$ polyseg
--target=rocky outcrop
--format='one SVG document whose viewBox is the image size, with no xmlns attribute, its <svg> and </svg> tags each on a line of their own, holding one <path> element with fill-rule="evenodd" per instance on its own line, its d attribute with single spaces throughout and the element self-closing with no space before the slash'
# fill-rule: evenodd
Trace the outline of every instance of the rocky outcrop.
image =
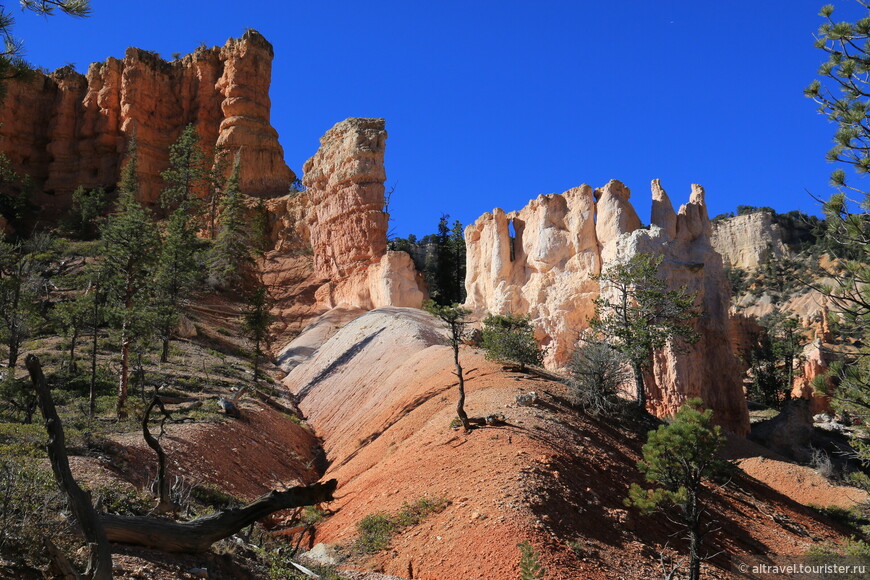
<svg viewBox="0 0 870 580">
<path fill-rule="evenodd" d="M 649 409 L 658 416 L 672 415 L 688 398 L 699 397 L 714 411 L 717 421 L 740 434 L 748 433 L 749 420 L 738 363 L 731 350 L 731 339 L 729 315 L 730 293 L 721 258 L 710 244 L 710 224 L 702 187 L 693 184 L 689 202 L 681 206 L 676 215 L 676 226 L 673 237 L 655 220 L 649 229 L 641 229 L 620 237 L 617 242 L 616 259 L 623 260 L 644 252 L 664 256 L 660 272 L 671 288 L 684 288 L 695 296 L 695 303 L 701 315 L 693 321 L 699 340 L 689 347 L 668 346 L 653 355 L 653 365 L 646 382 Z M 669 216 L 664 223 L 672 223 Z"/>
<path fill-rule="evenodd" d="M 601 250 L 602 260 L 608 261 L 614 258 L 616 240 L 623 234 L 631 232 L 640 228 L 642 224 L 634 209 L 629 202 L 630 194 L 630 189 L 617 180 L 611 180 L 602 188 L 595 191 L 597 217 L 595 231 Z"/>
<path fill-rule="evenodd" d="M 268 234 L 274 250 L 285 253 L 296 252 L 307 252 L 310 248 L 310 232 L 307 221 L 307 216 L 311 205 L 307 192 L 302 191 L 267 200 L 265 204 L 269 220 Z"/>
<path fill-rule="evenodd" d="M 773 217 L 770 213 L 763 211 L 719 220 L 713 226 L 711 242 L 716 251 L 721 254 L 726 265 L 746 270 L 754 270 L 768 261 L 771 257 L 779 259 L 790 255 L 782 240 L 782 232 L 780 226 L 774 222 Z"/>
<path fill-rule="evenodd" d="M 700 396 L 715 412 L 718 422 L 743 435 L 748 431 L 748 415 L 735 359 L 730 350 L 728 312 L 730 297 L 721 259 L 710 244 L 710 226 L 702 187 L 693 184 L 690 200 L 676 211 L 659 182 L 654 180 L 652 226 L 644 230 L 628 200 L 630 190 L 616 180 L 596 191 L 586 184 L 561 194 L 541 195 L 519 211 L 507 213 L 497 208 L 466 228 L 467 262 L 467 306 L 480 316 L 487 312 L 531 315 L 539 342 L 549 349 L 545 363 L 551 368 L 565 365 L 580 333 L 594 312 L 594 300 L 600 293 L 599 283 L 591 278 L 615 260 L 626 259 L 641 252 L 663 256 L 663 275 L 673 288 L 684 286 L 695 295 L 701 315 L 694 323 L 701 339 L 687 353 L 670 347 L 656 353 L 648 382 L 650 410 L 661 416 L 674 413 L 688 397 Z"/>
<path fill-rule="evenodd" d="M 500 209 L 485 214 L 465 229 L 467 306 L 478 312 L 529 314 L 535 322 L 537 340 L 548 349 L 547 366 L 561 366 L 568 358 L 578 331 L 594 313 L 593 299 L 599 295 L 598 283 L 590 278 L 600 272 L 600 250 L 596 232 L 594 190 L 589 186 L 583 185 L 561 194 L 540 195 L 521 210 L 507 214 Z"/>
<path fill-rule="evenodd" d="M 0 112 L 0 150 L 9 157 L 17 171 L 30 175 L 38 190 L 49 195 L 40 200 L 44 205 L 68 205 L 70 194 L 77 186 L 112 188 L 117 183 L 128 140 L 134 133 L 138 142 L 140 195 L 144 202 L 155 203 L 163 184 L 158 174 L 168 166 L 168 149 L 189 123 L 194 125 L 207 150 L 219 144 L 241 155 L 241 187 L 245 194 L 263 197 L 284 195 L 295 176 L 283 161 L 283 151 L 270 124 L 269 88 L 273 53 L 271 45 L 256 31 L 247 31 L 241 39 L 231 39 L 222 47 L 201 47 L 185 57 L 168 62 L 151 52 L 130 47 L 123 59 L 111 58 L 104 62 L 91 64 L 85 76 L 66 67 L 48 75 L 37 74 L 31 82 L 9 82 L 9 92 Z"/>
<path fill-rule="evenodd" d="M 800 360 L 802 367 L 802 372 L 795 378 L 791 394 L 792 398 L 801 398 L 809 401 L 810 411 L 813 415 L 831 411 L 831 399 L 825 393 L 816 391 L 813 386 L 818 377 L 824 376 L 828 371 L 830 352 L 824 349 L 820 339 L 815 339 L 804 347 Z M 833 387 L 833 377 L 826 377 L 827 388 Z"/>
<path fill-rule="evenodd" d="M 295 177 L 284 161 L 283 150 L 278 142 L 278 133 L 270 124 L 271 101 L 268 94 L 271 81 L 271 65 L 274 55 L 272 46 L 265 38 L 253 31 L 248 31 L 241 39 L 230 39 L 220 50 L 220 59 L 223 64 L 222 74 L 215 87 L 223 97 L 221 104 L 222 115 L 217 143 L 228 151 L 239 151 L 242 159 L 240 179 L 241 189 L 249 195 L 265 197 L 283 194 Z"/>
<path fill-rule="evenodd" d="M 307 219 L 314 262 L 314 274 L 325 281 L 317 292 L 317 302 L 327 308 L 340 307 L 370 309 L 385 306 L 399 306 L 420 307 L 424 298 L 422 279 L 416 272 L 409 256 L 403 252 L 387 252 L 386 245 L 388 216 L 385 211 L 384 184 L 386 177 L 383 163 L 387 135 L 383 119 L 350 118 L 337 124 L 322 137 L 319 151 L 304 164 L 304 180 L 310 205 Z"/>
</svg>

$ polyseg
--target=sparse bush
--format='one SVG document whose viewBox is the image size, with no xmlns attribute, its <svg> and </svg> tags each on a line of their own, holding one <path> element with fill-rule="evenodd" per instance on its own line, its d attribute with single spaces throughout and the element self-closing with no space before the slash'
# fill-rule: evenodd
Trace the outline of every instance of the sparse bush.
<svg viewBox="0 0 870 580">
<path fill-rule="evenodd" d="M 493 360 L 514 362 L 520 365 L 520 370 L 525 370 L 526 365 L 541 366 L 545 353 L 534 338 L 534 328 L 528 315 L 497 315 L 489 314 L 483 321 L 484 327 L 482 333 L 482 346 L 486 352 L 486 358 Z"/>
<path fill-rule="evenodd" d="M 819 511 L 834 520 L 853 529 L 857 532 L 866 535 L 870 530 L 870 518 L 866 506 L 862 507 L 857 505 L 850 508 L 845 508 L 838 506 L 831 505 L 826 507 L 815 507 Z"/>
<path fill-rule="evenodd" d="M 26 457 L 37 458 L 46 457 L 44 448 L 46 440 L 45 428 L 40 425 L 34 424 L 0 423 L 0 457 L 7 458 L 22 458 Z"/>
<path fill-rule="evenodd" d="M 113 395 L 117 387 L 116 382 L 117 378 L 112 373 L 109 369 L 99 364 L 96 371 L 95 388 L 96 395 Z M 63 383 L 63 389 L 77 396 L 86 397 L 89 395 L 90 385 L 90 374 L 75 374 Z"/>
<path fill-rule="evenodd" d="M 854 471 L 849 473 L 846 477 L 848 484 L 870 492 L 870 476 L 861 471 Z"/>
<path fill-rule="evenodd" d="M 586 556 L 590 553 L 589 547 L 586 543 L 579 539 L 569 542 L 569 546 L 574 554 L 579 558 L 582 558 Z"/>
<path fill-rule="evenodd" d="M 232 495 L 211 484 L 200 484 L 193 487 L 190 494 L 192 498 L 203 504 L 214 508 L 220 510 L 238 507 L 243 504 L 239 499 Z"/>
<path fill-rule="evenodd" d="M 305 525 L 314 525 L 323 521 L 324 521 L 329 514 L 327 511 L 322 509 L 317 506 L 305 506 L 302 511 L 301 520 Z"/>
<path fill-rule="evenodd" d="M 810 463 L 812 467 L 818 474 L 827 479 L 833 478 L 835 474 L 835 468 L 828 454 L 824 450 L 813 448 Z"/>
<path fill-rule="evenodd" d="M 386 549 L 389 545 L 393 535 L 396 533 L 398 527 L 389 514 L 385 512 L 377 512 L 365 516 L 358 524 L 358 530 L 360 534 L 356 542 L 357 549 L 365 553 L 374 553 Z"/>
<path fill-rule="evenodd" d="M 255 548 L 255 552 L 267 564 L 269 577 L 274 580 L 307 580 L 311 578 L 293 566 L 292 562 L 293 550 L 287 545 L 270 538 L 267 538 L 261 547 Z M 323 580 L 343 580 L 343 576 L 339 575 L 333 566 L 306 562 L 306 567 Z"/>
<path fill-rule="evenodd" d="M 589 413 L 595 415 L 607 415 L 619 410 L 623 406 L 623 401 L 618 395 L 620 386 L 632 379 L 627 362 L 621 354 L 604 342 L 585 342 L 576 349 L 568 365 L 568 378 L 569 396 L 573 404 L 579 406 Z"/>
<path fill-rule="evenodd" d="M 68 543 L 70 536 L 64 519 L 61 514 L 65 504 L 49 470 L 38 466 L 31 461 L 5 456 L 0 462 L 0 559 L 8 560 L 18 565 L 38 567 L 44 565 L 47 561 L 42 542 L 42 538 L 49 538 L 58 546 Z"/>
<path fill-rule="evenodd" d="M 376 553 L 389 547 L 392 537 L 403 528 L 418 524 L 431 514 L 443 511 L 450 503 L 448 499 L 443 498 L 421 498 L 412 504 L 404 503 L 400 511 L 394 515 L 382 511 L 367 515 L 357 525 L 359 533 L 355 546 L 357 550 L 367 554 Z"/>
<path fill-rule="evenodd" d="M 805 554 L 810 564 L 822 565 L 831 563 L 835 557 L 844 557 L 851 566 L 870 566 L 870 545 L 862 540 L 857 540 L 853 537 L 838 546 L 830 544 L 814 545 Z M 864 572 L 854 572 L 829 576 L 833 578 L 858 579 L 867 577 Z"/>
<path fill-rule="evenodd" d="M 94 503 L 101 506 L 102 510 L 108 513 L 126 516 L 139 516 L 148 514 L 154 506 L 154 498 L 138 491 L 131 486 L 118 484 L 102 484 L 90 489 Z"/>
</svg>

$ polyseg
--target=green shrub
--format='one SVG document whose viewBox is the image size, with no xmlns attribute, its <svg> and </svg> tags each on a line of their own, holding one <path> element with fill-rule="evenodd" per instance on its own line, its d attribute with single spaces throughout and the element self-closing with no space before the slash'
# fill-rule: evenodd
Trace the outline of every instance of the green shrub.
<svg viewBox="0 0 870 580">
<path fill-rule="evenodd" d="M 870 545 L 862 540 L 857 540 L 853 537 L 847 540 L 839 546 L 827 543 L 813 546 L 804 554 L 810 564 L 821 565 L 831 564 L 832 562 L 847 563 L 851 566 L 860 566 L 865 567 L 870 566 Z M 829 578 L 857 579 L 866 578 L 866 574 L 856 572 L 820 577 Z"/>
<path fill-rule="evenodd" d="M 41 467 L 31 460 L 4 456 L 0 461 L 0 559 L 6 559 L 18 565 L 38 567 L 48 563 L 42 543 L 42 538 L 49 538 L 58 546 L 69 545 L 71 536 L 68 532 L 67 521 L 61 514 L 65 504 L 49 469 Z"/>
<path fill-rule="evenodd" d="M 864 507 L 860 506 L 854 506 L 847 508 L 832 505 L 825 507 L 816 507 L 817 510 L 834 520 L 842 524 L 851 528 L 857 532 L 865 534 L 870 531 L 870 515 Z"/>
<path fill-rule="evenodd" d="M 212 484 L 198 484 L 191 491 L 191 497 L 204 505 L 212 507 L 218 510 L 233 508 L 241 506 L 243 502 L 231 494 L 224 491 Z"/>
<path fill-rule="evenodd" d="M 309 580 L 309 576 L 305 575 L 291 564 L 293 551 L 284 546 L 274 548 L 275 540 L 265 542 L 270 546 L 254 548 L 256 553 L 268 568 L 269 577 L 273 580 Z M 333 566 L 306 563 L 306 567 L 323 580 L 343 580 L 344 577 L 338 574 Z"/>
<path fill-rule="evenodd" d="M 405 503 L 397 514 L 390 514 L 386 512 L 375 512 L 364 517 L 357 525 L 359 533 L 355 546 L 359 551 L 369 554 L 378 552 L 387 548 L 395 534 L 405 527 L 415 525 L 423 521 L 428 515 L 442 511 L 450 504 L 449 500 L 443 498 L 422 498 L 411 504 Z"/>
<path fill-rule="evenodd" d="M 45 447 L 47 437 L 45 429 L 41 424 L 0 423 L 0 457 L 7 458 L 42 458 L 46 456 Z"/>
<path fill-rule="evenodd" d="M 486 358 L 493 360 L 514 362 L 519 364 L 521 370 L 525 370 L 525 365 L 534 365 L 538 366 L 542 364 L 545 353 L 540 347 L 534 337 L 534 328 L 528 315 L 496 315 L 490 314 L 483 320 L 484 327 L 482 333 L 482 346 L 486 352 Z"/>
<path fill-rule="evenodd" d="M 155 505 L 155 499 L 149 495 L 138 491 L 131 486 L 119 484 L 102 484 L 90 489 L 94 503 L 102 505 L 102 510 L 108 513 L 127 516 L 139 516 L 148 514 Z"/>
<path fill-rule="evenodd" d="M 538 580 L 543 578 L 546 571 L 542 566 L 540 562 L 540 555 L 527 540 L 516 545 L 520 548 L 521 553 L 520 568 L 520 580 Z"/>
<path fill-rule="evenodd" d="M 322 509 L 317 506 L 305 506 L 302 511 L 301 520 L 305 525 L 314 525 L 325 520 L 328 515 L 327 511 Z"/>
<path fill-rule="evenodd" d="M 425 519 L 428 515 L 442 511 L 451 503 L 445 498 L 429 498 L 423 497 L 412 504 L 404 503 L 400 511 L 395 517 L 396 523 L 400 526 L 405 526 L 416 525 Z"/>
<path fill-rule="evenodd" d="M 36 393 L 29 378 L 15 378 L 11 376 L 5 378 L 0 378 L 0 400 L 7 408 L 10 416 L 16 420 L 28 423 L 32 421 L 33 417 L 37 412 L 37 402 Z"/>
<path fill-rule="evenodd" d="M 356 542 L 357 548 L 365 553 L 374 553 L 386 549 L 389 545 L 393 535 L 397 532 L 398 527 L 391 516 L 385 512 L 378 512 L 365 516 L 358 524 L 359 536 Z"/>
<path fill-rule="evenodd" d="M 64 381 L 60 389 L 81 397 L 88 397 L 90 390 L 90 371 L 76 374 Z M 116 389 L 117 377 L 112 374 L 108 368 L 98 365 L 96 373 L 95 388 L 97 395 L 110 395 L 114 393 Z"/>
</svg>

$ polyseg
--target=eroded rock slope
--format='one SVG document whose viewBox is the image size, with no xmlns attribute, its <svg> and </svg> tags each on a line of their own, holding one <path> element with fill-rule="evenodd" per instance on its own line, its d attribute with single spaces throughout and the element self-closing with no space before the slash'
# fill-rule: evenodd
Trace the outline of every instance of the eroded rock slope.
<svg viewBox="0 0 870 580">
<path fill-rule="evenodd" d="M 673 414 L 688 397 L 700 396 L 715 412 L 718 421 L 740 435 L 748 432 L 748 414 L 729 340 L 729 292 L 720 256 L 710 244 L 711 229 L 702 187 L 693 184 L 690 200 L 676 211 L 658 180 L 652 181 L 652 225 L 645 230 L 629 201 L 630 190 L 614 179 L 599 190 L 584 185 L 561 194 L 541 195 L 519 211 L 507 213 L 497 208 L 466 228 L 467 260 L 467 306 L 481 316 L 486 312 L 528 314 L 536 325 L 538 342 L 549 348 L 546 364 L 551 367 L 565 366 L 581 332 L 594 312 L 593 300 L 602 292 L 599 283 L 591 278 L 612 263 L 644 252 L 663 256 L 662 275 L 674 289 L 683 286 L 695 294 L 701 316 L 694 322 L 701 340 L 685 353 L 670 347 L 656 354 L 649 388 L 650 410 L 659 415 Z"/>
<path fill-rule="evenodd" d="M 320 542 L 349 546 L 358 536 L 357 524 L 371 513 L 395 513 L 422 498 L 446 501 L 446 507 L 417 524 L 398 529 L 385 550 L 343 563 L 400 577 L 446 580 L 519 577 L 519 541 L 531 541 L 552 579 L 652 578 L 659 573 L 658 554 L 674 555 L 676 531 L 663 515 L 647 519 L 622 505 L 629 485 L 643 481 L 637 466 L 644 435 L 614 424 L 611 418 L 593 419 L 569 406 L 564 385 L 540 377 L 505 371 L 501 365 L 486 360 L 479 351 L 463 346 L 459 355 L 466 372 L 466 409 L 470 416 L 502 415 L 504 424 L 476 429 L 467 434 L 449 428 L 455 413 L 457 392 L 452 349 L 444 344 L 444 331 L 432 317 L 414 308 L 384 308 L 368 312 L 334 333 L 313 355 L 294 368 L 285 380 L 311 425 L 323 439 L 329 465 L 325 478 L 336 477 L 340 483 L 330 517 L 320 523 L 308 547 Z M 802 554 L 814 543 L 839 538 L 838 532 L 792 501 L 738 473 L 730 486 L 708 486 L 710 509 L 719 529 L 705 540 L 716 557 L 704 564 L 704 577 L 731 578 L 733 559 L 752 554 Z M 518 406 L 516 394 L 537 392 L 538 404 Z M 310 332 L 320 336 L 324 330 L 315 326 Z M 317 344 L 303 335 L 301 343 Z"/>
</svg>

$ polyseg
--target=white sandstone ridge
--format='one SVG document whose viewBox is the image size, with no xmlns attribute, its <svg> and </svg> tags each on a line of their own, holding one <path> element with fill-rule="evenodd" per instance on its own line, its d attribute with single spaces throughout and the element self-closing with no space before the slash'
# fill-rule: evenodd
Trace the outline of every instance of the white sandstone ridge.
<svg viewBox="0 0 870 580">
<path fill-rule="evenodd" d="M 289 372 L 283 382 L 296 397 L 300 408 L 325 442 L 325 452 L 335 459 L 335 449 L 354 448 L 361 435 L 370 436 L 381 431 L 395 420 L 396 409 L 407 409 L 410 396 L 420 384 L 438 384 L 440 394 L 451 387 L 452 353 L 447 345 L 447 336 L 442 324 L 423 310 L 408 308 L 386 307 L 367 312 L 347 323 L 339 330 L 326 334 L 315 324 L 301 334 L 298 340 L 313 344 L 327 338 L 317 349 Z M 437 381 L 431 378 L 442 375 L 445 380 Z M 306 338 L 309 333 L 315 334 L 314 339 Z M 432 352 L 440 355 L 433 358 Z"/>
<path fill-rule="evenodd" d="M 619 181 L 612 180 L 599 190 L 585 184 L 561 194 L 540 195 L 521 210 L 507 213 L 499 208 L 482 216 L 464 230 L 467 249 L 466 306 L 482 317 L 486 313 L 530 315 L 536 327 L 537 340 L 549 349 L 545 363 L 552 369 L 566 365 L 579 335 L 594 312 L 593 300 L 600 294 L 599 282 L 590 279 L 614 260 L 625 259 L 642 252 L 663 255 L 663 274 L 674 288 L 682 286 L 695 293 L 701 316 L 694 322 L 701 339 L 684 354 L 669 347 L 655 354 L 647 395 L 650 411 L 660 416 L 673 414 L 687 398 L 700 396 L 714 412 L 718 422 L 740 435 L 748 432 L 748 413 L 729 339 L 729 293 L 721 258 L 710 244 L 711 227 L 701 185 L 693 185 L 689 201 L 676 212 L 658 179 L 652 182 L 652 225 L 645 230 L 629 201 L 631 191 Z"/>
<path fill-rule="evenodd" d="M 711 242 L 715 250 L 722 255 L 725 265 L 746 270 L 754 270 L 768 261 L 771 257 L 780 259 L 790 254 L 784 243 L 780 226 L 773 222 L 773 217 L 769 212 L 760 211 L 753 213 L 724 219 L 713 224 Z"/>
</svg>

